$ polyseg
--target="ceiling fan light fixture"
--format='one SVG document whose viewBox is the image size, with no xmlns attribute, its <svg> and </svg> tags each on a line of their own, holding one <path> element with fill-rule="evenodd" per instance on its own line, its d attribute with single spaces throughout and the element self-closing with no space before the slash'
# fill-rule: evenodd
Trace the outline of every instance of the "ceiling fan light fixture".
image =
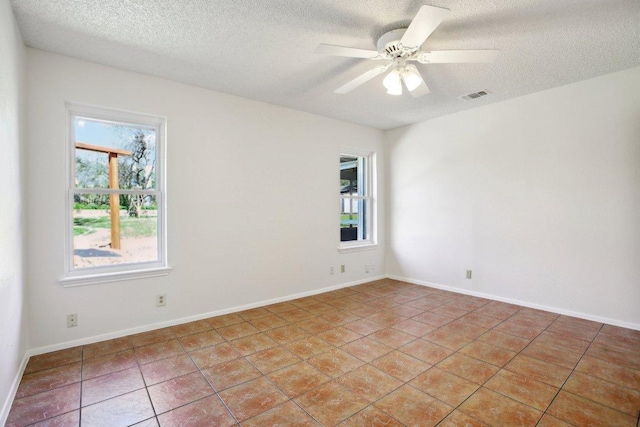
<svg viewBox="0 0 640 427">
<path fill-rule="evenodd" d="M 405 68 L 405 71 L 401 75 L 401 76 L 407 88 L 410 92 L 414 90 L 419 87 L 422 82 L 422 78 L 418 72 L 415 66 L 410 65 Z"/>
<path fill-rule="evenodd" d="M 387 93 L 393 95 L 402 95 L 402 85 L 400 72 L 396 69 L 394 69 L 384 78 L 383 83 L 384 87 L 387 89 Z"/>
</svg>

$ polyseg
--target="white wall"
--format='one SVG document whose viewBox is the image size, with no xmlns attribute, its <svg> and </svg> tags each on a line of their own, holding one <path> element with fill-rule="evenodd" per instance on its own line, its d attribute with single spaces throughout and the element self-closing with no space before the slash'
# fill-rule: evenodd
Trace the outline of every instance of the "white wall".
<svg viewBox="0 0 640 427">
<path fill-rule="evenodd" d="M 640 329 L 640 67 L 401 128 L 386 133 L 388 168 L 388 233 L 387 264 L 390 275 L 453 287 L 613 320 Z M 465 269 L 473 269 L 473 280 L 465 280 Z"/>
<path fill-rule="evenodd" d="M 14 19 L 9 1 L 4 0 L 0 2 L 0 210 L 0 425 L 4 424 L 21 370 L 21 364 L 28 346 L 28 338 L 26 310 L 26 282 L 24 248 L 25 230 L 26 222 L 24 218 L 25 211 L 24 184 L 25 169 L 24 156 L 24 93 L 25 49 Z"/>
<path fill-rule="evenodd" d="M 52 345 L 310 291 L 373 277 L 375 273 L 364 275 L 364 263 L 373 262 L 384 269 L 384 244 L 377 250 L 341 255 L 337 251 L 339 236 L 339 194 L 338 157 L 341 144 L 378 151 L 381 177 L 384 163 L 381 131 L 130 72 L 27 48 L 28 87 L 29 238 L 31 334 L 33 348 Z M 63 274 L 66 121 L 65 100 L 168 117 L 168 251 L 172 273 L 166 277 L 66 288 L 57 283 Z M 381 185 L 379 194 L 381 223 L 380 238 L 384 236 L 384 189 Z M 79 327 L 66 329 L 67 313 L 79 313 Z M 155 308 L 155 294 L 167 291 L 167 307 Z M 330 276 L 328 267 L 346 263 L 347 273 Z"/>
</svg>

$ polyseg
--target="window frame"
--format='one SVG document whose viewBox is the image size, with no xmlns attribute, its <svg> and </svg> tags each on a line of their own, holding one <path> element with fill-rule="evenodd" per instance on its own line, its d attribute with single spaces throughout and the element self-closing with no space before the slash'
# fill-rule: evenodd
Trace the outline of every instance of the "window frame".
<svg viewBox="0 0 640 427">
<path fill-rule="evenodd" d="M 341 147 L 339 157 L 349 156 L 353 157 L 362 158 L 365 164 L 364 168 L 358 167 L 358 182 L 362 178 L 364 181 L 364 185 L 358 184 L 358 192 L 364 189 L 363 193 L 356 196 L 339 194 L 339 213 L 342 214 L 342 207 L 345 200 L 359 200 L 359 213 L 364 205 L 365 214 L 363 219 L 359 214 L 359 221 L 362 219 L 365 230 L 368 230 L 368 237 L 346 242 L 340 241 L 338 249 L 341 253 L 372 249 L 377 248 L 377 215 L 376 196 L 377 192 L 376 183 L 376 154 L 375 152 L 353 147 Z M 358 232 L 360 238 L 360 229 Z"/>
<path fill-rule="evenodd" d="M 133 112 L 72 103 L 66 103 L 67 135 L 65 139 L 66 149 L 66 184 L 65 220 L 64 277 L 59 280 L 66 287 L 126 280 L 167 275 L 170 271 L 167 255 L 166 230 L 166 118 Z M 116 265 L 78 268 L 74 267 L 73 253 L 74 249 L 74 195 L 79 192 L 101 194 L 151 194 L 156 197 L 157 209 L 157 260 Z M 76 188 L 75 181 L 76 148 L 74 120 L 79 117 L 89 120 L 114 122 L 154 129 L 156 133 L 156 149 L 155 186 L 154 190 L 100 189 Z"/>
</svg>

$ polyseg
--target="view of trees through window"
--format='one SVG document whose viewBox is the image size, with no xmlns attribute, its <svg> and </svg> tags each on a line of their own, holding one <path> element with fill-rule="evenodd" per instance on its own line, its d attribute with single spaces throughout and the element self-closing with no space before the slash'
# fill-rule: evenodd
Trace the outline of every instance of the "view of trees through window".
<svg viewBox="0 0 640 427">
<path fill-rule="evenodd" d="M 78 116 L 73 119 L 74 158 L 73 225 L 74 268 L 79 268 L 156 261 L 158 257 L 157 242 L 158 200 L 156 176 L 157 161 L 156 144 L 157 128 L 100 120 Z"/>
</svg>

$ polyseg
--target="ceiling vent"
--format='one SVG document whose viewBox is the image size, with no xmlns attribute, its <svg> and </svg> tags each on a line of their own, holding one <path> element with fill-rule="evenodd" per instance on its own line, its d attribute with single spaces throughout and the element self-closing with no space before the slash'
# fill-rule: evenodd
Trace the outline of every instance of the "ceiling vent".
<svg viewBox="0 0 640 427">
<path fill-rule="evenodd" d="M 471 100 L 479 98 L 484 96 L 489 95 L 489 92 L 485 90 L 483 91 L 481 91 L 473 93 L 468 94 L 460 97 L 460 99 L 468 101 Z"/>
</svg>

